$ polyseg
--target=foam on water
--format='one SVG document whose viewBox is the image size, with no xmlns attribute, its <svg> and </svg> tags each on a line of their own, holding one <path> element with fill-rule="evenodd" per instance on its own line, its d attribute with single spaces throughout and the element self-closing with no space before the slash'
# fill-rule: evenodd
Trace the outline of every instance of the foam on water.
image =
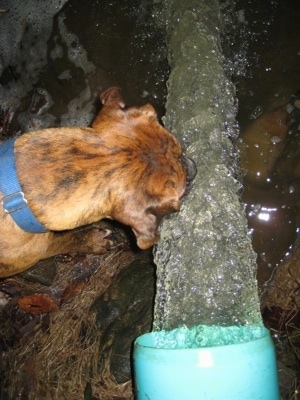
<svg viewBox="0 0 300 400">
<path fill-rule="evenodd" d="M 45 3 L 37 0 L 28 0 L 26 5 L 9 0 L 4 0 L 1 4 L 1 8 L 9 10 L 1 17 L 0 32 L 0 76 L 7 68 L 13 78 L 5 82 L 5 86 L 0 92 L 0 101 L 3 109 L 9 110 L 14 114 L 21 102 L 33 88 L 39 93 L 44 92 L 45 104 L 38 112 L 32 112 L 31 108 L 18 114 L 18 122 L 21 130 L 25 132 L 44 128 L 49 126 L 62 125 L 89 125 L 94 114 L 93 103 L 98 91 L 91 89 L 88 77 L 95 72 L 95 66 L 88 58 L 87 53 L 76 35 L 68 30 L 65 24 L 65 16 L 61 10 L 68 0 L 51 0 Z M 79 95 L 71 100 L 67 106 L 67 113 L 63 114 L 60 121 L 51 113 L 51 107 L 54 103 L 53 94 L 42 87 L 35 86 L 45 84 L 40 81 L 42 72 L 47 66 L 49 61 L 64 58 L 69 61 L 68 66 L 72 68 L 82 70 L 85 77 L 85 86 Z M 49 41 L 53 31 L 53 25 L 54 17 L 60 12 L 57 19 L 58 29 L 53 38 L 54 42 L 54 48 L 49 48 Z M 60 80 L 71 80 L 72 74 L 71 70 L 66 69 L 56 77 Z"/>
<path fill-rule="evenodd" d="M 249 342 L 260 338 L 266 335 L 267 329 L 260 325 L 221 326 L 215 325 L 208 326 L 206 325 L 198 325 L 190 328 L 184 326 L 168 331 L 163 330 L 161 331 L 153 332 L 154 337 L 153 340 L 154 346 L 158 348 L 177 349 L 187 349 L 205 347 L 210 347 L 231 345 Z"/>
<path fill-rule="evenodd" d="M 15 79 L 5 86 L 5 90 L 1 91 L 0 96 L 1 104 L 7 108 L 14 109 L 17 105 L 24 94 L 28 92 L 37 81 L 39 79 L 40 71 L 47 63 L 47 42 L 51 34 L 53 25 L 53 17 L 63 6 L 67 0 L 50 0 L 46 2 L 41 2 L 37 0 L 28 0 L 25 4 L 21 2 L 16 2 L 12 0 L 5 0 L 1 2 L 1 8 L 9 10 L 1 17 L 0 30 L 0 76 L 7 66 L 12 69 L 15 77 L 22 77 L 22 79 Z"/>
</svg>

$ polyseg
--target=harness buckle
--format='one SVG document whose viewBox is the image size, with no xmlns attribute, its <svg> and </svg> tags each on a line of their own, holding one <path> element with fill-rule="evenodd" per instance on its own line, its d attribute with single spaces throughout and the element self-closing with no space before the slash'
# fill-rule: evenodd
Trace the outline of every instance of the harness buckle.
<svg viewBox="0 0 300 400">
<path fill-rule="evenodd" d="M 3 207 L 5 212 L 9 214 L 10 214 L 26 207 L 27 207 L 27 201 L 22 191 L 20 191 L 4 196 L 1 200 L 1 204 Z"/>
</svg>

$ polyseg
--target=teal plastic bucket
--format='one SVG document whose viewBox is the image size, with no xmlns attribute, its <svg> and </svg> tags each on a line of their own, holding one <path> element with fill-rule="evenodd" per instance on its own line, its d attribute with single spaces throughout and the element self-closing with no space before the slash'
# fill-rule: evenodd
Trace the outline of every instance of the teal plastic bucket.
<svg viewBox="0 0 300 400">
<path fill-rule="evenodd" d="M 137 338 L 134 344 L 133 358 L 135 382 L 136 400 L 280 400 L 274 344 L 268 330 L 263 327 L 235 327 L 199 326 L 196 333 L 186 328 L 181 328 L 168 332 L 163 331 L 147 333 Z"/>
</svg>

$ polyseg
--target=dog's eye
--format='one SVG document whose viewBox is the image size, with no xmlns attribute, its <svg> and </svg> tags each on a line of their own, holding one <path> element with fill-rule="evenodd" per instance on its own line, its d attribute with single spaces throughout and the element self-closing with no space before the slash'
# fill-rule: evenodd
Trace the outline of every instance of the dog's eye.
<svg viewBox="0 0 300 400">
<path fill-rule="evenodd" d="M 146 214 L 151 214 L 155 216 L 159 215 L 158 214 L 158 208 L 154 206 L 151 206 L 149 207 L 145 210 Z"/>
<path fill-rule="evenodd" d="M 175 186 L 176 186 L 174 181 L 170 180 L 168 180 L 167 182 L 166 180 L 165 187 L 166 188 L 175 188 Z"/>
<path fill-rule="evenodd" d="M 151 206 L 146 209 L 146 213 L 151 214 L 155 216 L 160 219 L 165 215 L 175 212 L 178 212 L 180 209 L 180 205 L 178 200 L 174 199 L 166 199 L 165 201 L 160 204 L 155 206 Z"/>
</svg>

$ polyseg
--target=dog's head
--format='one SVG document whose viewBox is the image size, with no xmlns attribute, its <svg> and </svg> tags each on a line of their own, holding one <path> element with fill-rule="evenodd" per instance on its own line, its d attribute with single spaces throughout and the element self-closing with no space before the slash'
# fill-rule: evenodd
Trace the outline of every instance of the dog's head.
<svg viewBox="0 0 300 400">
<path fill-rule="evenodd" d="M 107 172 L 110 185 L 112 208 L 111 217 L 131 227 L 136 236 L 138 246 L 143 249 L 149 248 L 158 241 L 158 227 L 160 222 L 165 215 L 180 211 L 180 198 L 190 189 L 191 183 L 195 176 L 196 170 L 194 162 L 183 155 L 181 146 L 174 136 L 159 124 L 155 110 L 150 104 L 139 107 L 126 108 L 118 88 L 112 87 L 100 95 L 103 107 L 95 119 L 92 126 L 102 137 L 106 152 L 110 154 L 109 158 L 111 165 Z"/>
</svg>

